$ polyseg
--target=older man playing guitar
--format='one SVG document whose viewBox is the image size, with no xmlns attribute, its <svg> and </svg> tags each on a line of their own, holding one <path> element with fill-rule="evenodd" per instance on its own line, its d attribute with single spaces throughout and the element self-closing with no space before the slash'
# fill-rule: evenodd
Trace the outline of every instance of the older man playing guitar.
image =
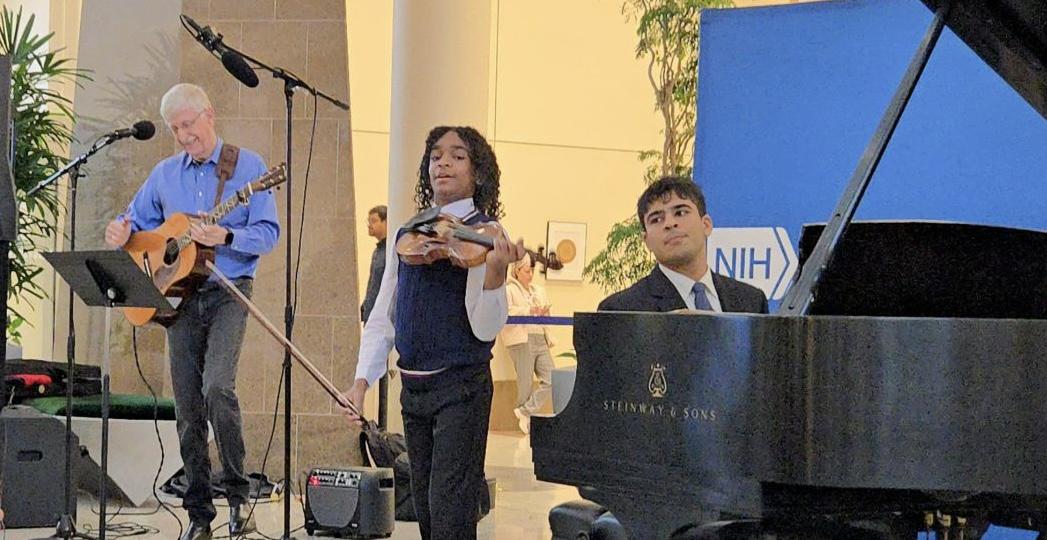
<svg viewBox="0 0 1047 540">
<path fill-rule="evenodd" d="M 249 485 L 243 466 L 245 454 L 240 407 L 235 390 L 235 377 L 246 325 L 247 311 L 212 277 L 177 307 L 177 317 L 167 329 L 181 453 L 189 484 L 183 503 L 192 522 L 180 540 L 211 539 L 211 522 L 217 514 L 212 501 L 211 469 L 207 446 L 208 420 L 213 426 L 223 470 L 223 481 L 230 506 L 229 531 L 232 536 L 255 529 L 246 505 Z M 204 90 L 192 84 L 177 84 L 162 97 L 160 114 L 183 150 L 157 164 L 124 213 L 107 225 L 104 242 L 112 248 L 125 246 L 133 233 L 157 228 L 176 214 L 205 215 L 221 202 L 267 172 L 260 155 L 222 143 L 215 130 L 215 112 Z M 199 245 L 215 248 L 215 265 L 249 297 L 259 256 L 270 251 L 277 242 L 280 230 L 273 193 L 265 189 L 250 196 L 249 203 L 226 213 L 216 224 L 207 219 L 191 225 L 190 236 Z"/>
</svg>

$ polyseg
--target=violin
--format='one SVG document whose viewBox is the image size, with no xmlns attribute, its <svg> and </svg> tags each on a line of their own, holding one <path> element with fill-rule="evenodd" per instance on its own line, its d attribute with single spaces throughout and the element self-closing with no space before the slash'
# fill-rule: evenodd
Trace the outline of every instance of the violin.
<svg viewBox="0 0 1047 540">
<path fill-rule="evenodd" d="M 404 232 L 396 242 L 396 250 L 402 261 L 410 265 L 430 264 L 436 261 L 446 259 L 456 266 L 463 268 L 471 268 L 484 263 L 488 252 L 494 248 L 494 239 L 505 234 L 498 222 L 489 222 L 472 225 L 466 225 L 457 217 L 440 212 L 440 207 L 434 207 L 419 214 L 403 225 Z"/>
<path fill-rule="evenodd" d="M 404 225 L 404 234 L 397 240 L 396 249 L 402 261 L 410 265 L 430 264 L 436 261 L 446 259 L 458 267 L 469 268 L 480 265 L 486 261 L 486 255 L 494 246 L 494 239 L 505 234 L 503 230 L 495 221 L 466 226 L 459 218 L 448 214 L 440 213 L 440 208 L 431 208 L 417 215 Z M 544 247 L 540 245 L 536 251 L 525 247 L 532 260 L 548 269 L 559 270 L 564 266 L 553 252 L 546 256 Z"/>
</svg>

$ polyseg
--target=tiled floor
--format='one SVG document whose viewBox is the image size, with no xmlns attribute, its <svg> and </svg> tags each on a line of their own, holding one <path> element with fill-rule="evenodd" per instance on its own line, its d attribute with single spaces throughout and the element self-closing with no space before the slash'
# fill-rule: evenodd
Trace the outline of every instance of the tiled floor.
<svg viewBox="0 0 1047 540">
<path fill-rule="evenodd" d="M 479 537 L 484 539 L 533 540 L 550 538 L 547 518 L 550 508 L 565 501 L 578 498 L 576 488 L 540 482 L 534 479 L 529 439 L 517 433 L 494 433 L 489 436 L 486 470 L 488 477 L 496 478 L 498 488 L 495 509 L 479 523 Z M 174 517 L 162 511 L 148 516 L 118 516 L 112 523 L 133 522 L 158 529 L 152 536 L 156 538 L 176 539 L 180 528 Z M 282 502 L 260 504 L 256 509 L 260 534 L 278 539 L 282 533 Z M 96 502 L 81 494 L 78 529 L 85 533 L 97 526 Z M 45 537 L 53 533 L 53 529 L 16 529 L 0 533 L 0 540 L 25 540 Z M 392 539 L 410 539 L 419 537 L 416 523 L 397 522 Z M 299 528 L 303 525 L 302 509 L 296 502 L 292 506 L 291 529 Z M 214 526 L 223 525 L 214 532 L 217 539 L 228 535 L 224 527 L 224 512 L 220 510 L 220 517 L 214 521 Z M 291 534 L 295 538 L 308 538 L 307 534 L 301 529 Z M 186 514 L 179 508 L 174 511 L 184 523 Z M 155 508 L 155 503 L 140 510 L 148 511 Z M 118 534 L 110 531 L 106 538 L 115 538 Z M 264 538 L 256 533 L 248 538 Z"/>
</svg>

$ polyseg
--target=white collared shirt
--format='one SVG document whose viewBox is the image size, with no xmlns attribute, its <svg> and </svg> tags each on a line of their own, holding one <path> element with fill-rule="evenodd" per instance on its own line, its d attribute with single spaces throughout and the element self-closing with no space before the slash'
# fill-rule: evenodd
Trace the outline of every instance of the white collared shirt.
<svg viewBox="0 0 1047 540">
<path fill-rule="evenodd" d="M 659 263 L 659 268 L 670 281 L 683 299 L 688 309 L 696 310 L 695 305 L 693 287 L 696 281 L 687 276 L 673 270 Z M 706 296 L 714 312 L 723 312 L 719 298 L 712 279 L 712 273 L 707 267 L 706 271 L 702 277 L 697 281 L 704 286 Z"/>
<path fill-rule="evenodd" d="M 391 251 L 392 260 L 387 262 L 378 294 L 370 316 L 362 333 L 355 379 L 366 378 L 369 388 L 386 373 L 388 356 L 395 343 L 395 330 L 392 318 L 395 302 L 399 260 L 395 259 L 395 246 Z M 487 290 L 483 289 L 486 273 L 486 263 L 468 269 L 464 303 L 472 332 L 480 341 L 493 341 L 505 324 L 508 314 L 508 304 L 504 284 L 497 289 Z M 467 198 L 450 203 L 442 208 L 442 212 L 461 218 L 465 218 L 476 211 L 472 198 Z M 393 236 L 394 247 L 398 234 Z"/>
</svg>

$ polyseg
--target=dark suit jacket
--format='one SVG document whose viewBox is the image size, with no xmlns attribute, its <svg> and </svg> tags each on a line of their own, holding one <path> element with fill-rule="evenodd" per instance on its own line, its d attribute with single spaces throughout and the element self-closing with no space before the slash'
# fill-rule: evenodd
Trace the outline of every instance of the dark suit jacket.
<svg viewBox="0 0 1047 540">
<path fill-rule="evenodd" d="M 656 266 L 650 274 L 630 287 L 612 295 L 602 301 L 597 308 L 601 311 L 626 311 L 665 312 L 687 308 L 686 304 L 668 277 Z M 768 302 L 763 292 L 757 288 L 713 272 L 712 277 L 723 311 L 728 312 L 768 313 Z"/>
</svg>

